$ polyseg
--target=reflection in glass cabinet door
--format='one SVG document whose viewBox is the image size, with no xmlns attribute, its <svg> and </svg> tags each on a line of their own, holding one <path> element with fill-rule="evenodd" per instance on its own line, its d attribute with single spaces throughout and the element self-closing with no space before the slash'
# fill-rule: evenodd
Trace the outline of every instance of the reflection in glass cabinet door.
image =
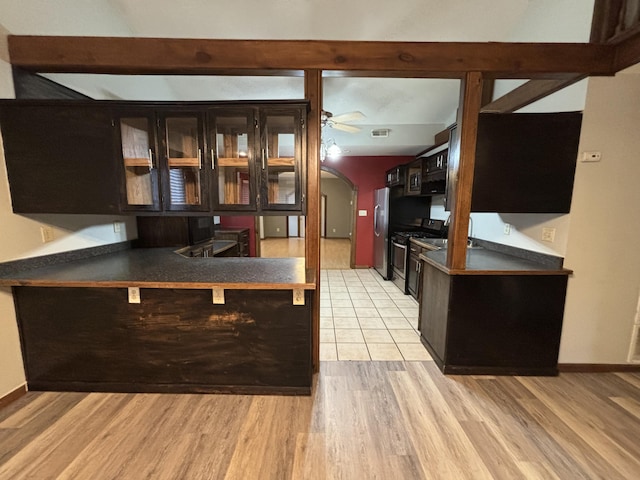
<svg viewBox="0 0 640 480">
<path fill-rule="evenodd" d="M 153 148 L 154 144 L 151 126 L 151 119 L 147 117 L 126 117 L 119 120 L 124 175 L 126 204 L 132 207 L 140 207 L 144 208 L 159 207 L 159 202 L 157 184 L 157 166 Z"/>
<path fill-rule="evenodd" d="M 199 122 L 197 117 L 170 117 L 165 120 L 166 132 L 167 163 L 168 169 L 168 197 L 169 208 L 173 207 L 184 208 L 190 206 L 198 206 L 203 205 L 203 168 L 202 147 L 200 143 Z"/>
<path fill-rule="evenodd" d="M 270 206 L 278 205 L 287 206 L 295 205 L 299 202 L 300 188 L 299 184 L 300 178 L 297 169 L 299 163 L 295 156 L 299 155 L 296 140 L 296 115 L 266 115 L 265 148 L 262 153 L 262 167 L 266 172 L 267 194 L 266 203 Z"/>
<path fill-rule="evenodd" d="M 233 112 L 221 111 L 210 120 L 212 129 L 211 136 L 215 149 L 212 153 L 214 160 L 214 174 L 217 179 L 217 190 L 216 207 L 221 209 L 236 210 L 255 210 L 255 184 L 254 171 L 252 162 L 254 146 L 254 126 L 251 112 L 246 110 Z"/>
</svg>

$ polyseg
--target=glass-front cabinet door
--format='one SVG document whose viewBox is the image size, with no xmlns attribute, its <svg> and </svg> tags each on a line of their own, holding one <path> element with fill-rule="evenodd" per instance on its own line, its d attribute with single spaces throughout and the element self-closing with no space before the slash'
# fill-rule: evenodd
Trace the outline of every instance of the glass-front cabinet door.
<svg viewBox="0 0 640 480">
<path fill-rule="evenodd" d="M 164 152 L 163 189 L 163 205 L 165 211 L 209 211 L 209 178 L 210 171 L 204 153 L 204 115 L 200 113 L 193 113 L 175 112 L 162 115 L 161 120 L 162 144 Z"/>
<path fill-rule="evenodd" d="M 257 194 L 255 170 L 255 147 L 256 131 L 259 127 L 252 108 L 234 109 L 211 109 L 208 116 L 210 155 L 213 171 L 213 179 L 215 186 L 213 206 L 215 210 L 255 211 L 257 207 Z"/>
<path fill-rule="evenodd" d="M 303 145 L 306 113 L 302 107 L 264 107 L 261 116 L 261 124 L 262 130 L 260 160 L 259 165 L 261 172 L 261 208 L 265 210 L 286 211 L 301 211 L 303 207 L 302 165 Z"/>
<path fill-rule="evenodd" d="M 114 121 L 117 130 L 122 177 L 121 190 L 122 206 L 123 210 L 160 211 L 160 201 L 158 181 L 158 165 L 156 153 L 155 130 L 154 118 L 152 114 L 138 114 L 134 112 L 123 112 L 115 116 Z"/>
</svg>

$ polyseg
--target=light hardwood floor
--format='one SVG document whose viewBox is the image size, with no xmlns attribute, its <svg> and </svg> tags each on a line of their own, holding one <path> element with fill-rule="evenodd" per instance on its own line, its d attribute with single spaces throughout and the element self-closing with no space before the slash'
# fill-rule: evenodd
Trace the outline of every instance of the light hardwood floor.
<svg viewBox="0 0 640 480">
<path fill-rule="evenodd" d="M 349 479 L 593 479 L 635 479 L 640 470 L 640 374 L 563 374 L 556 378 L 443 376 L 432 362 L 324 362 L 311 397 L 217 395 L 29 393 L 0 412 L 0 479 Z"/>
<path fill-rule="evenodd" d="M 321 238 L 321 269 L 350 269 L 350 251 L 351 243 L 349 239 L 341 239 Z M 261 253 L 261 257 L 273 258 L 292 257 L 305 257 L 305 238 L 291 238 L 268 238 L 261 241 L 260 245 Z"/>
</svg>

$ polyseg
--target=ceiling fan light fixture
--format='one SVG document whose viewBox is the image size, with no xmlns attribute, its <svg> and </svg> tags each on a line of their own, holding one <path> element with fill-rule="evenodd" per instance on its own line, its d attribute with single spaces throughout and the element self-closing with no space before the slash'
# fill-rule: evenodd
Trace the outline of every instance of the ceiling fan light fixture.
<svg viewBox="0 0 640 480">
<path fill-rule="evenodd" d="M 329 144 L 327 148 L 327 155 L 328 157 L 333 159 L 338 158 L 340 157 L 342 153 L 342 149 L 337 145 L 333 139 L 331 139 Z"/>
<path fill-rule="evenodd" d="M 320 147 L 320 159 L 323 163 L 327 157 L 331 159 L 335 159 L 340 157 L 342 153 L 342 149 L 338 146 L 333 138 L 327 140 L 327 142 L 322 141 Z"/>
</svg>

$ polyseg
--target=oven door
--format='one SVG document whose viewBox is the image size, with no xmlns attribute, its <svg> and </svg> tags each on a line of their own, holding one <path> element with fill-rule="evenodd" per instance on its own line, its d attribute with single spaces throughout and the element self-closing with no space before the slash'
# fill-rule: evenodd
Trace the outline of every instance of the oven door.
<svg viewBox="0 0 640 480">
<path fill-rule="evenodd" d="M 407 261 L 407 246 L 396 242 L 392 240 L 392 259 L 393 269 L 395 273 L 399 276 L 404 279 Z"/>
</svg>

